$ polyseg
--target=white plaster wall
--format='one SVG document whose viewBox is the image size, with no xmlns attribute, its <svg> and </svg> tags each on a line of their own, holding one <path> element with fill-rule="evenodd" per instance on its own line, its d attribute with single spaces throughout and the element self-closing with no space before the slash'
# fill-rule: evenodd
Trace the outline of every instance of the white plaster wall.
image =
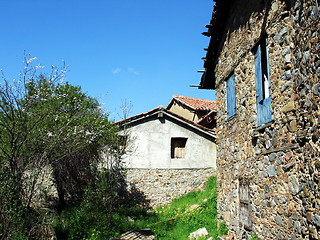
<svg viewBox="0 0 320 240">
<path fill-rule="evenodd" d="M 128 153 L 124 156 L 123 160 L 127 168 L 157 169 L 202 168 L 211 168 L 216 169 L 216 146 L 214 142 L 209 140 L 198 134 L 172 122 L 171 120 L 166 119 L 162 122 L 158 119 L 153 119 L 139 124 L 128 129 L 129 137 L 132 141 L 129 141 Z M 181 137 L 188 138 L 186 145 L 186 153 L 185 158 L 177 159 L 171 159 L 171 137 Z"/>
</svg>

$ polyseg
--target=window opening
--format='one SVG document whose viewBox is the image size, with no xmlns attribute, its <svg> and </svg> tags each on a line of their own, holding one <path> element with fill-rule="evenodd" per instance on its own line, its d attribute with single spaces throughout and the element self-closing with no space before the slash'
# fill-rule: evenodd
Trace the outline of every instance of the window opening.
<svg viewBox="0 0 320 240">
<path fill-rule="evenodd" d="M 226 81 L 227 97 L 226 101 L 227 109 L 227 118 L 229 118 L 233 117 L 236 113 L 236 96 L 235 79 L 235 75 L 231 75 Z"/>
<path fill-rule="evenodd" d="M 269 97 L 270 95 L 270 89 L 269 78 L 269 74 L 268 67 L 269 69 L 268 63 L 267 48 L 267 44 L 266 39 L 263 39 L 261 42 L 260 46 L 261 50 L 261 62 L 262 80 L 263 82 L 262 87 L 263 89 L 262 94 L 263 94 L 262 98 L 265 99 Z"/>
<path fill-rule="evenodd" d="M 186 146 L 187 138 L 177 137 L 178 138 L 174 137 L 176 138 L 171 138 L 171 158 L 184 158 L 186 153 Z"/>
</svg>

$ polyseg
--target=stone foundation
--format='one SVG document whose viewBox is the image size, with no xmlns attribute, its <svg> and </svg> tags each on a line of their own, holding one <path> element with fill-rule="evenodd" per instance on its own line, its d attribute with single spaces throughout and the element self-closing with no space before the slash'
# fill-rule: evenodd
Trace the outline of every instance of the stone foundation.
<svg viewBox="0 0 320 240">
<path fill-rule="evenodd" d="M 203 188 L 205 183 L 209 177 L 215 174 L 214 170 L 210 168 L 205 169 L 127 169 L 127 182 L 132 185 L 138 190 L 145 194 L 146 200 L 150 201 L 150 206 L 154 207 L 167 204 L 176 198 L 191 191 Z"/>
</svg>

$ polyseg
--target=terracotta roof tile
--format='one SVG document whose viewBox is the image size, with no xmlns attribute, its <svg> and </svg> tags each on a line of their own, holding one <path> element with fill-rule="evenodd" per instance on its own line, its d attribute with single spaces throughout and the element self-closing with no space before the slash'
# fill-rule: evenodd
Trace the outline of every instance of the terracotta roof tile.
<svg viewBox="0 0 320 240">
<path fill-rule="evenodd" d="M 216 110 L 216 101 L 212 100 L 201 99 L 197 98 L 183 96 L 177 95 L 173 95 L 173 99 L 174 99 L 194 109 L 199 110 Z"/>
</svg>

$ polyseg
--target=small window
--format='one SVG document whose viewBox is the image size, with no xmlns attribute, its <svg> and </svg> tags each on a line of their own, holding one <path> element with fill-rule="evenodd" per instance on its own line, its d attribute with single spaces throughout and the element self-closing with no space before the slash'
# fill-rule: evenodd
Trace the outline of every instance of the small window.
<svg viewBox="0 0 320 240">
<path fill-rule="evenodd" d="M 240 222 L 240 227 L 244 227 L 245 229 L 250 230 L 251 228 L 251 209 L 250 198 L 249 185 L 249 181 L 247 180 L 241 179 L 239 182 L 239 193 L 240 207 L 239 205 L 240 210 L 240 214 L 239 218 Z"/>
<path fill-rule="evenodd" d="M 226 85 L 227 93 L 226 92 L 227 98 L 226 102 L 227 106 L 227 118 L 229 118 L 233 117 L 236 113 L 236 96 L 235 79 L 235 75 L 231 75 L 226 81 Z"/>
<path fill-rule="evenodd" d="M 255 65 L 256 87 L 256 102 L 257 106 L 258 126 L 272 121 L 271 102 L 271 88 L 269 72 L 270 72 L 269 68 L 268 49 L 268 43 L 267 38 L 263 38 L 256 47 L 255 52 Z"/>
<path fill-rule="evenodd" d="M 183 138 L 179 137 L 180 138 L 171 138 L 171 158 L 184 158 L 186 153 L 186 146 L 187 138 Z"/>
</svg>

